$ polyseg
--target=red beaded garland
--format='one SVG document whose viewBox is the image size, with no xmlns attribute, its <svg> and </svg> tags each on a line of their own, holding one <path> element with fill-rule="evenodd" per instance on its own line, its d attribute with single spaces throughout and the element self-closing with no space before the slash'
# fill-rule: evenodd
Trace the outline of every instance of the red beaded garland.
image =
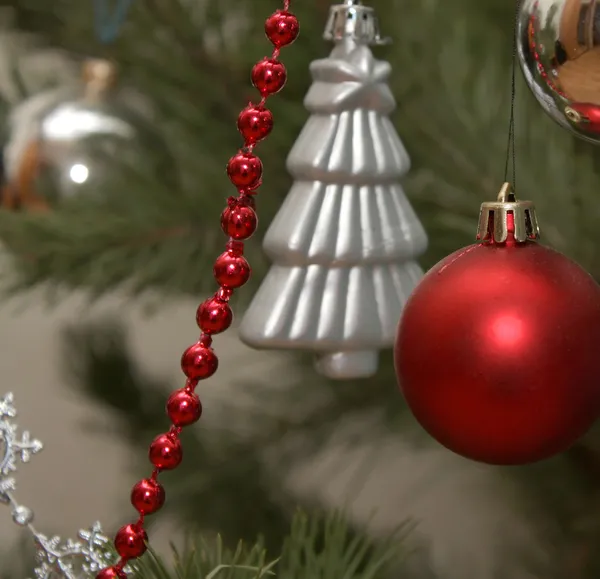
<svg viewBox="0 0 600 579">
<path fill-rule="evenodd" d="M 167 413 L 171 421 L 175 426 L 180 427 L 188 426 L 198 421 L 202 413 L 202 407 L 199 397 L 193 392 L 183 388 L 172 393 L 167 403 Z"/>
<path fill-rule="evenodd" d="M 146 515 L 154 513 L 160 509 L 163 505 L 165 500 L 165 493 L 164 489 L 160 483 L 153 478 L 140 480 L 133 488 L 131 494 L 131 502 L 135 509 L 142 515 Z"/>
<path fill-rule="evenodd" d="M 212 348 L 206 346 L 203 342 L 198 342 L 188 348 L 182 356 L 181 365 L 183 371 L 186 376 L 191 379 L 199 380 L 208 378 L 214 374 L 218 367 L 218 359 Z"/>
<path fill-rule="evenodd" d="M 252 83 L 259 91 L 263 97 L 273 95 L 282 90 L 286 83 L 287 79 L 287 72 L 285 66 L 277 60 L 272 58 L 265 58 L 255 65 L 252 70 Z"/>
<path fill-rule="evenodd" d="M 224 233 L 234 240 L 242 241 L 248 239 L 253 235 L 257 228 L 258 220 L 256 213 L 252 207 L 244 204 L 235 204 L 234 206 L 226 208 L 223 212 L 221 218 L 221 227 Z"/>
<path fill-rule="evenodd" d="M 151 462 L 157 469 L 164 470 L 171 470 L 177 467 L 181 463 L 183 456 L 181 445 L 178 439 L 174 436 L 163 434 L 156 437 L 151 444 L 149 450 L 149 458 Z"/>
<path fill-rule="evenodd" d="M 251 153 L 246 153 L 240 152 L 229 160 L 227 167 L 227 173 L 232 183 L 238 188 L 252 190 L 256 188 L 260 185 L 262 174 L 262 163 L 258 157 Z"/>
<path fill-rule="evenodd" d="M 96 579 L 126 579 L 127 575 L 122 569 L 116 566 L 112 566 L 103 569 L 96 575 Z"/>
<path fill-rule="evenodd" d="M 249 104 L 239 115 L 237 125 L 244 140 L 243 149 L 230 159 L 227 166 L 227 173 L 231 181 L 238 188 L 239 198 L 229 198 L 228 206 L 221 215 L 221 228 L 230 239 L 226 251 L 217 258 L 214 267 L 214 276 L 220 286 L 213 297 L 201 304 L 197 313 L 197 322 L 203 333 L 198 342 L 189 347 L 182 356 L 181 367 L 187 378 L 186 387 L 172 393 L 165 408 L 173 426 L 168 433 L 157 436 L 149 446 L 149 458 L 155 469 L 152 477 L 138 482 L 131 491 L 131 502 L 141 515 L 138 522 L 121 527 L 115 538 L 114 545 L 121 558 L 118 564 L 101 569 L 95 579 L 126 579 L 127 575 L 123 570 L 128 561 L 142 555 L 147 550 L 147 536 L 143 526 L 144 516 L 155 512 L 161 508 L 165 499 L 164 488 L 155 480 L 160 471 L 174 469 L 181 463 L 183 455 L 179 436 L 182 428 L 197 421 L 203 410 L 199 398 L 193 391 L 199 380 L 212 376 L 218 368 L 218 359 L 211 347 L 213 334 L 225 331 L 232 324 L 233 314 L 227 302 L 235 289 L 244 285 L 250 277 L 251 269 L 243 254 L 243 240 L 247 239 L 256 231 L 257 221 L 253 196 L 261 184 L 263 169 L 261 160 L 253 153 L 254 146 L 269 135 L 273 127 L 273 114 L 264 106 L 267 98 L 283 89 L 287 79 L 287 70 L 278 60 L 280 48 L 292 43 L 298 35 L 299 27 L 297 18 L 289 12 L 290 0 L 283 0 L 283 10 L 276 11 L 265 21 L 265 33 L 275 47 L 273 54 L 257 63 L 252 70 L 252 82 L 264 98 L 257 104 Z"/>
<path fill-rule="evenodd" d="M 201 304 L 197 311 L 197 323 L 199 327 L 204 333 L 211 334 L 221 333 L 229 328 L 233 320 L 233 314 L 229 305 L 224 301 L 214 298 L 210 298 Z"/>
<path fill-rule="evenodd" d="M 264 139 L 271 133 L 274 124 L 272 112 L 265 108 L 249 105 L 239 114 L 237 126 L 239 131 L 244 138 L 245 143 L 250 144 L 254 144 Z"/>
<path fill-rule="evenodd" d="M 279 49 L 294 42 L 298 36 L 299 32 L 299 23 L 296 16 L 286 11 L 278 10 L 268 18 L 265 23 L 265 33 L 274 46 Z"/>
<path fill-rule="evenodd" d="M 140 557 L 147 549 L 147 534 L 141 525 L 137 524 L 128 524 L 120 528 L 115 538 L 114 544 L 118 554 L 123 558 L 127 560 Z"/>
<path fill-rule="evenodd" d="M 251 270 L 247 261 L 243 256 L 234 254 L 233 252 L 225 252 L 216 259 L 214 267 L 214 276 L 218 283 L 222 286 L 235 289 L 244 285 L 250 279 Z"/>
</svg>

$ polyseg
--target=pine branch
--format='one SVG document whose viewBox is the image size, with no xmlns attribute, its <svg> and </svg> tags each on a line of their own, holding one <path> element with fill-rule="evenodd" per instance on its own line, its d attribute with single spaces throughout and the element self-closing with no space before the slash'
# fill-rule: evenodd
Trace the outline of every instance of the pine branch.
<svg viewBox="0 0 600 579">
<path fill-rule="evenodd" d="M 61 287 L 89 287 L 99 294 L 123 285 L 137 293 L 149 288 L 169 292 L 199 293 L 212 283 L 206 272 L 223 243 L 217 220 L 230 189 L 221 167 L 240 143 L 233 124 L 244 99 L 235 95 L 252 95 L 247 78 L 250 65 L 265 52 L 259 11 L 269 12 L 270 2 L 236 4 L 236 10 L 246 10 L 249 20 L 243 50 L 234 48 L 211 55 L 201 42 L 203 32 L 223 21 L 223 12 L 210 13 L 203 23 L 192 23 L 184 4 L 171 2 L 169 25 L 156 19 L 155 4 L 141 2 L 114 50 L 132 82 L 152 97 L 162 117 L 159 123 L 171 128 L 184 184 L 181 194 L 143 179 L 146 164 L 101 206 L 84 201 L 46 217 L 0 216 L 0 237 L 15 254 L 19 288 L 51 281 Z M 475 10 L 467 0 L 456 3 L 410 1 L 399 6 L 403 18 L 384 21 L 384 31 L 397 41 L 386 57 L 396 70 L 391 85 L 399 101 L 398 130 L 414 162 L 414 172 L 407 178 L 408 192 L 429 233 L 431 247 L 423 265 L 429 265 L 453 249 L 470 242 L 480 201 L 494 197 L 502 179 L 507 131 L 509 51 L 505 50 L 512 9 L 497 2 Z M 599 182 L 590 148 L 579 144 L 577 153 L 566 134 L 546 119 L 523 86 L 519 86 L 518 116 L 519 195 L 533 198 L 541 215 L 545 240 L 600 276 L 596 226 L 599 208 L 592 195 Z M 322 7 L 298 5 L 304 32 L 295 48 L 285 55 L 291 82 L 274 104 L 278 124 L 270 140 L 260 152 L 266 162 L 265 186 L 259 198 L 260 215 L 267 223 L 291 185 L 283 160 L 307 115 L 300 104 L 309 84 L 307 65 L 311 58 L 325 54 L 320 39 L 323 26 Z M 60 37 L 66 25 L 80 40 L 89 42 L 89 32 L 80 24 L 90 18 L 89 5 L 80 2 L 59 27 L 52 19 L 43 22 L 49 39 Z M 68 0 L 46 9 L 23 0 L 15 4 L 22 14 L 68 13 L 75 6 Z M 266 269 L 257 238 L 248 244 L 258 279 Z M 185 232 L 173 239 L 156 241 L 162 231 Z M 488 15 L 490 9 L 504 15 L 495 22 Z M 229 118 L 230 131 L 222 130 Z M 118 199 L 130 200 L 126 208 Z M 412 55 L 419 54 L 418 67 Z"/>
<path fill-rule="evenodd" d="M 210 542 L 202 538 L 191 541 L 183 552 L 173 549 L 173 564 L 168 563 L 154 553 L 142 559 L 136 570 L 136 576 L 142 579 L 257 579 L 274 575 L 286 579 L 377 579 L 386 576 L 394 566 L 400 565 L 408 552 L 404 545 L 409 529 L 403 525 L 395 535 L 378 543 L 361 534 L 354 534 L 343 518 L 337 513 L 310 517 L 300 512 L 295 517 L 279 558 L 269 560 L 261 540 L 249 548 L 240 542 L 235 550 L 226 549 L 220 536 Z"/>
</svg>

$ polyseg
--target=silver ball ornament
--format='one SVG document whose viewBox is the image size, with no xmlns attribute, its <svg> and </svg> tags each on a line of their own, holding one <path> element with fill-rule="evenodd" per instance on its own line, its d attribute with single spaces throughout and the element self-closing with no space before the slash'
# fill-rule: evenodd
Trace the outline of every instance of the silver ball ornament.
<svg viewBox="0 0 600 579">
<path fill-rule="evenodd" d="M 126 191 L 128 170 L 143 167 L 145 176 L 151 179 L 175 174 L 175 163 L 161 133 L 154 126 L 149 112 L 139 106 L 143 104 L 136 94 L 121 85 L 116 64 L 103 60 L 91 59 L 84 62 L 80 81 L 69 86 L 55 88 L 30 97 L 12 111 L 3 144 L 4 183 L 0 197 L 0 206 L 10 210 L 43 210 L 54 209 L 63 201 L 76 196 L 103 196 L 110 191 Z"/>
<path fill-rule="evenodd" d="M 600 144 L 600 0 L 523 0 L 518 18 L 517 37 L 517 54 L 526 81 L 539 103 L 552 119 L 577 136 L 592 143 Z"/>
</svg>

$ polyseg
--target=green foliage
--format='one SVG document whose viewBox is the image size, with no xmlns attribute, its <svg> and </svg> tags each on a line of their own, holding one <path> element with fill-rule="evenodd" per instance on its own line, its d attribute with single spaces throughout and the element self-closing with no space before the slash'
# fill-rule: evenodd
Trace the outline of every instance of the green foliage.
<svg viewBox="0 0 600 579">
<path fill-rule="evenodd" d="M 399 554 L 405 554 L 399 545 L 406 534 L 406 528 L 397 536 L 378 544 L 365 536 L 353 534 L 340 516 L 334 513 L 324 518 L 310 519 L 300 513 L 293 521 L 291 533 L 285 542 L 277 574 L 283 579 L 374 579 L 384 576 L 392 563 L 399 564 Z"/>
<path fill-rule="evenodd" d="M 352 532 L 342 516 L 337 513 L 309 517 L 302 513 L 297 513 L 285 539 L 283 549 L 279 558 L 270 560 L 261 540 L 249 548 L 241 542 L 233 549 L 226 549 L 220 535 L 210 542 L 203 538 L 189 540 L 184 551 L 172 547 L 173 562 L 164 560 L 153 551 L 141 560 L 135 570 L 137 576 L 147 579 L 259 579 L 275 575 L 283 579 L 375 579 L 386 577 L 391 569 L 400 565 L 405 555 L 401 542 L 406 530 L 378 543 L 364 535 L 357 535 Z"/>
<path fill-rule="evenodd" d="M 188 540 L 185 550 L 181 552 L 177 547 L 172 546 L 172 561 L 166 562 L 152 550 L 136 564 L 135 575 L 147 579 L 260 579 L 266 576 L 274 575 L 273 569 L 278 561 L 266 562 L 267 553 L 260 541 L 250 548 L 246 547 L 243 542 L 238 542 L 236 550 L 231 550 L 224 547 L 222 538 L 219 534 L 214 541 L 208 541 L 202 537 Z"/>
<path fill-rule="evenodd" d="M 250 66 L 270 49 L 261 30 L 263 18 L 279 5 L 275 0 L 218 0 L 201 13 L 198 2 L 182 0 L 138 0 L 118 42 L 107 49 L 92 42 L 92 3 L 79 0 L 0 0 L 0 5 L 14 7 L 18 27 L 39 34 L 49 46 L 58 46 L 77 54 L 113 55 L 122 66 L 124 79 L 153 101 L 157 122 L 176 158 L 181 186 L 148 177 L 147 166 L 127 167 L 101 195 L 70 200 L 48 215 L 0 214 L 0 239 L 13 255 L 17 276 L 7 281 L 15 291 L 43 284 L 55 290 L 86 288 L 97 296 L 122 286 L 134 295 L 157 289 L 161 300 L 181 294 L 195 295 L 214 288 L 209 268 L 224 244 L 218 218 L 231 189 L 222 167 L 240 144 L 234 124 L 240 109 L 255 95 L 248 81 Z M 514 4 L 503 0 L 373 0 L 385 33 L 396 42 L 378 54 L 394 66 L 390 85 L 400 105 L 393 119 L 415 165 L 404 186 L 430 235 L 431 247 L 422 264 L 427 266 L 473 239 L 480 202 L 495 198 L 503 179 L 509 111 L 511 39 Z M 229 431 L 204 429 L 199 437 L 187 436 L 186 449 L 197 460 L 185 463 L 179 477 L 170 481 L 169 506 L 188 525 L 202 521 L 206 528 L 250 540 L 263 530 L 266 548 L 278 551 L 289 526 L 294 500 L 285 494 L 276 473 L 265 469 L 259 454 L 284 437 L 303 436 L 302 453 L 312 453 L 334 432 L 341 416 L 348 418 L 365 411 L 381 418 L 381 427 L 405 437 L 416 430 L 397 394 L 390 355 L 384 358 L 382 373 L 367 383 L 332 384 L 313 375 L 303 356 L 297 356 L 292 371 L 294 383 L 278 396 L 276 383 L 265 394 L 258 380 L 238 386 L 265 402 L 260 415 L 248 416 L 233 406 L 225 408 L 229 423 L 258 423 L 261 427 L 242 438 Z M 545 242 L 572 256 L 600 280 L 599 165 L 595 151 L 588 144 L 577 142 L 545 117 L 521 81 L 517 90 L 517 195 L 536 202 Z M 584 443 L 560 458 L 538 466 L 501 471 L 524 491 L 522 507 L 547 535 L 551 562 L 538 576 L 581 579 L 597 573 L 600 511 L 599 433 L 593 433 Z M 128 352 L 125 336 L 112 327 L 75 329 L 68 334 L 70 371 L 76 383 L 119 418 L 120 433 L 140 449 L 166 425 L 162 410 L 166 385 L 139 371 Z M 265 182 L 258 199 L 262 233 L 292 184 L 285 170 L 285 157 L 307 117 L 301 101 L 310 84 L 308 62 L 328 54 L 321 35 L 330 2 L 296 2 L 303 32 L 297 43 L 282 53 L 290 76 L 286 89 L 271 101 L 277 127 L 259 151 L 265 162 Z M 321 577 L 347 569 L 317 557 L 304 567 L 283 556 L 277 574 L 310 572 Z M 253 239 L 246 250 L 258 283 L 268 266 L 257 239 Z M 222 24 L 232 12 L 246 17 L 245 25 Z M 250 298 L 252 287 L 240 293 Z"/>
<path fill-rule="evenodd" d="M 374 540 L 364 533 L 355 533 L 340 512 L 308 515 L 297 511 L 285 533 L 279 557 L 273 558 L 266 548 L 264 540 L 234 543 L 233 549 L 228 547 L 221 534 L 215 535 L 189 534 L 182 549 L 172 544 L 170 556 L 164 558 L 150 548 L 146 555 L 133 564 L 132 576 L 142 579 L 264 579 L 275 576 L 285 579 L 381 579 L 387 577 L 392 569 L 399 570 L 407 555 L 403 542 L 410 530 L 408 525 L 399 526 L 397 532 L 381 540 Z M 4 579 L 16 579 L 21 576 L 26 565 L 21 565 L 22 559 L 15 557 L 14 552 L 7 565 L 3 556 L 0 576 Z M 31 557 L 31 548 L 24 546 L 21 551 Z"/>
<path fill-rule="evenodd" d="M 107 48 L 91 44 L 92 3 L 63 0 L 43 6 L 34 0 L 2 0 L 16 9 L 18 24 L 42 35 L 48 42 L 82 54 L 108 54 L 117 57 L 126 83 L 142 91 L 153 103 L 158 123 L 176 155 L 182 182 L 180 189 L 148 177 L 147 163 L 141 163 L 136 173 L 104 189 L 104 200 L 74 199 L 50 215 L 30 217 L 0 214 L 0 238 L 15 253 L 19 288 L 50 282 L 62 287 L 87 287 L 99 294 L 123 285 L 136 293 L 155 288 L 167 293 L 194 293 L 212 288 L 212 278 L 205 273 L 225 241 L 218 227 L 218 216 L 231 190 L 222 167 L 240 143 L 234 123 L 239 109 L 255 95 L 248 82 L 249 67 L 269 49 L 261 30 L 262 17 L 274 8 L 272 0 L 210 3 L 204 15 L 182 0 L 138 1 L 118 42 Z M 394 120 L 415 164 L 405 185 L 430 234 L 431 248 L 424 265 L 431 264 L 454 248 L 471 242 L 480 201 L 495 197 L 503 177 L 508 116 L 510 49 L 512 6 L 498 0 L 487 3 L 379 0 L 373 4 L 382 17 L 384 32 L 395 40 L 393 47 L 380 52 L 395 67 L 391 85 L 400 105 Z M 546 242 L 579 260 L 594 273 L 598 273 L 596 234 L 597 204 L 585 202 L 599 183 L 590 146 L 573 140 L 544 117 L 523 84 L 519 82 L 517 109 L 518 186 L 520 195 L 537 201 Z M 329 3 L 316 2 L 297 4 L 303 32 L 297 43 L 283 54 L 291 78 L 285 90 L 272 101 L 277 129 L 259 150 L 266 164 L 265 183 L 258 200 L 262 222 L 267 224 L 291 186 L 285 170 L 285 157 L 307 116 L 301 102 L 311 81 L 307 64 L 329 50 L 320 39 Z M 257 282 L 268 266 L 257 240 L 247 246 Z M 247 18 L 247 26 L 220 25 L 232 11 Z M 402 18 L 385 18 L 398 12 Z"/>
</svg>

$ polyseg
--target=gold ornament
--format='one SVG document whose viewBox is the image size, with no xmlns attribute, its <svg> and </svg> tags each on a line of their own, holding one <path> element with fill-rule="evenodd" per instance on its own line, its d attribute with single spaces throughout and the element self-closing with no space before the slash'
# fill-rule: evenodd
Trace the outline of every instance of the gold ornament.
<svg viewBox="0 0 600 579">
<path fill-rule="evenodd" d="M 74 86 L 55 89 L 33 97 L 15 109 L 11 117 L 10 133 L 4 148 L 5 182 L 1 197 L 1 207 L 12 210 L 48 210 L 64 199 L 82 194 L 100 194 L 115 186 L 120 173 L 119 168 L 125 165 L 142 164 L 151 149 L 153 159 L 165 160 L 170 167 L 146 167 L 163 174 L 173 168 L 172 159 L 162 138 L 144 115 L 139 112 L 139 104 L 119 86 L 117 66 L 108 61 L 93 59 L 83 63 L 81 81 Z"/>
<path fill-rule="evenodd" d="M 600 0 L 523 0 L 518 21 L 517 52 L 526 81 L 544 110 L 558 123 L 583 139 L 600 144 Z"/>
</svg>

